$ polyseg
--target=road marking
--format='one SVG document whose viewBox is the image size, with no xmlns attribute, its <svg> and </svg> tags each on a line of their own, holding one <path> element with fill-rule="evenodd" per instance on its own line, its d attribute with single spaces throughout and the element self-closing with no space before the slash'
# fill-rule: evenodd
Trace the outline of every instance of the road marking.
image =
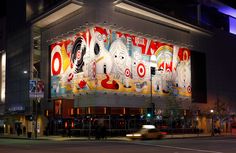
<svg viewBox="0 0 236 153">
<path fill-rule="evenodd" d="M 220 141 L 221 143 L 221 141 L 225 142 L 236 143 L 236 140 L 213 140 L 216 141 Z"/>
<path fill-rule="evenodd" d="M 178 149 L 182 150 L 195 151 L 200 152 L 215 153 L 222 153 L 224 152 L 212 151 L 208 150 L 194 149 L 182 147 L 178 147 L 165 145 L 161 145 L 147 144 L 139 143 L 135 142 L 134 144 L 145 145 L 149 146 L 153 146 L 165 148 Z"/>
<path fill-rule="evenodd" d="M 206 143 L 211 143 L 224 142 L 232 143 L 236 143 L 236 139 L 217 139 L 219 140 L 215 139 L 210 139 L 212 140 L 206 139 L 200 139 L 200 140 L 205 142 Z M 193 138 L 192 140 L 194 140 Z"/>
</svg>

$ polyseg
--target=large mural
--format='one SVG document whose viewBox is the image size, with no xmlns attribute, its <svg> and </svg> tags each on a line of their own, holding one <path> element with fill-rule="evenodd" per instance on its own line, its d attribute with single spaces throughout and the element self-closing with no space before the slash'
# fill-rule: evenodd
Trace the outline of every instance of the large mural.
<svg viewBox="0 0 236 153">
<path fill-rule="evenodd" d="M 170 95 L 191 97 L 191 68 L 190 59 L 191 53 L 189 49 L 169 44 L 163 43 L 158 41 L 143 37 L 108 29 L 104 27 L 92 27 L 55 43 L 50 45 L 51 59 L 51 97 L 68 97 L 84 94 L 88 94 L 91 92 L 116 93 L 121 93 L 135 95 L 150 95 L 151 91 L 153 96 L 166 96 Z"/>
</svg>

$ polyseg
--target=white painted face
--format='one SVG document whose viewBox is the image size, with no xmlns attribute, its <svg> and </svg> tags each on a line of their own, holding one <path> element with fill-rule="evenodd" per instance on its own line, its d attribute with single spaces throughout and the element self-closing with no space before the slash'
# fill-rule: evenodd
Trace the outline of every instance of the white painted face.
<svg viewBox="0 0 236 153">
<path fill-rule="evenodd" d="M 91 33 L 92 37 L 90 45 L 90 53 L 91 58 L 94 58 L 96 63 L 96 73 L 98 74 L 102 74 L 106 72 L 108 74 L 110 74 L 113 64 L 112 58 L 110 53 L 107 50 L 104 45 L 104 37 L 98 32 L 94 32 L 96 33 Z"/>
<path fill-rule="evenodd" d="M 127 64 L 132 60 L 130 60 L 130 56 L 129 56 L 127 47 L 125 45 L 122 41 L 121 39 L 118 39 L 116 40 L 111 44 L 110 51 L 111 54 L 114 62 L 114 73 L 118 73 L 117 72 L 121 74 L 121 75 L 124 74 L 126 68 L 130 68 L 130 65 L 129 67 L 127 66 L 131 64 Z"/>
<path fill-rule="evenodd" d="M 186 88 L 190 85 L 191 79 L 191 77 L 190 64 L 185 62 L 182 62 L 178 64 L 177 67 L 177 71 L 176 69 L 178 76 L 178 83 L 179 87 Z"/>
<path fill-rule="evenodd" d="M 138 62 L 139 63 L 142 59 L 142 56 L 140 52 L 136 51 L 135 51 L 133 55 L 134 63 L 133 61 L 133 66 L 136 66 Z"/>
</svg>

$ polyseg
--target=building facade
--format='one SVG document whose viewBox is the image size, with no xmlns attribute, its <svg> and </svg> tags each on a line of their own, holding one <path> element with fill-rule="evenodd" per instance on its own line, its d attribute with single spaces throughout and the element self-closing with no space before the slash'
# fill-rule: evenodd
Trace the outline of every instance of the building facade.
<svg viewBox="0 0 236 153">
<path fill-rule="evenodd" d="M 17 2 L 19 10 L 18 25 L 13 23 L 12 18 L 16 18 L 14 13 L 7 11 L 7 25 L 6 58 L 6 95 L 5 112 L 6 132 L 14 133 L 16 127 L 25 127 L 25 131 L 36 132 L 42 135 L 43 133 L 58 134 L 68 127 L 73 128 L 74 134 L 79 135 L 86 134 L 98 124 L 104 124 L 111 133 L 136 129 L 147 123 L 155 124 L 161 128 L 171 127 L 173 129 L 187 128 L 189 129 L 198 128 L 205 132 L 210 132 L 212 122 L 228 131 L 229 119 L 228 114 L 235 112 L 234 95 L 235 90 L 232 85 L 235 84 L 234 76 L 236 75 L 231 65 L 234 65 L 235 36 L 219 29 L 208 29 L 202 26 L 192 24 L 167 15 L 149 8 L 138 1 L 116 1 L 104 0 L 94 1 L 90 0 L 82 1 L 71 0 L 46 2 L 40 1 L 35 2 L 26 0 L 24 4 Z M 216 114 L 210 114 L 211 109 L 215 110 Z M 151 117 L 146 115 L 151 113 Z"/>
</svg>

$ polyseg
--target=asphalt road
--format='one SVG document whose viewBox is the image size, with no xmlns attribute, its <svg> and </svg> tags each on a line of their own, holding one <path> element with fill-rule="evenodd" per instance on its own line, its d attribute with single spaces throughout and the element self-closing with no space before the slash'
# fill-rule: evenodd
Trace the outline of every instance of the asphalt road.
<svg viewBox="0 0 236 153">
<path fill-rule="evenodd" d="M 61 141 L 39 140 L 12 139 L 0 139 L 0 153 L 236 153 L 236 138 L 230 137 L 212 137 L 208 138 L 204 138 L 182 139 L 166 139 L 160 140 L 138 141 Z"/>
</svg>

